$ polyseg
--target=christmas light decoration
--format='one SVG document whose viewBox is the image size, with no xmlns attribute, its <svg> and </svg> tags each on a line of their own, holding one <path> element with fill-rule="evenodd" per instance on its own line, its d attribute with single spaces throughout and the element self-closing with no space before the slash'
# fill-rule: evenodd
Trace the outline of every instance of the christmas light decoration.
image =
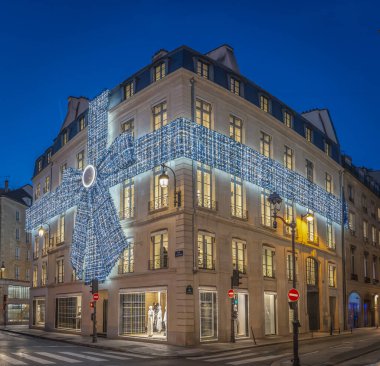
<svg viewBox="0 0 380 366">
<path fill-rule="evenodd" d="M 55 192 L 47 194 L 37 201 L 27 212 L 27 229 L 32 230 L 72 207 L 76 206 L 76 216 L 72 243 L 71 260 L 78 277 L 87 283 L 94 278 L 104 281 L 124 249 L 129 245 L 123 233 L 115 207 L 109 192 L 110 188 L 124 181 L 177 158 L 189 158 L 240 178 L 272 192 L 276 192 L 285 199 L 292 201 L 339 224 L 343 217 L 341 200 L 296 172 L 287 169 L 280 163 L 262 155 L 249 146 L 241 144 L 222 134 L 204 127 L 184 118 L 179 118 L 158 130 L 134 140 L 127 134 L 120 134 L 107 149 L 108 127 L 108 108 L 109 91 L 105 91 L 101 95 L 90 102 L 88 130 L 88 164 L 83 172 L 69 167 L 64 173 L 62 183 Z"/>
</svg>

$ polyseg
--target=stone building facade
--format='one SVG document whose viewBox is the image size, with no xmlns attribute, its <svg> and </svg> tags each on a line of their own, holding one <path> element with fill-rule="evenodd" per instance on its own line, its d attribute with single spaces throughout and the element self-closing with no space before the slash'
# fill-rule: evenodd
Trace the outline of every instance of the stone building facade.
<svg viewBox="0 0 380 366">
<path fill-rule="evenodd" d="M 242 276 L 241 284 L 235 291 L 237 318 L 234 331 L 238 339 L 276 334 L 285 335 L 291 332 L 292 311 L 288 307 L 287 293 L 292 283 L 290 232 L 282 225 L 273 230 L 270 205 L 267 200 L 268 190 L 227 172 L 185 157 L 165 162 L 176 174 L 177 189 L 181 194 L 181 206 L 175 206 L 174 176 L 168 168 L 169 186 L 163 189 L 159 184 L 160 166 L 139 174 L 110 190 L 126 236 L 131 244 L 121 255 L 111 274 L 100 287 L 97 309 L 98 316 L 97 331 L 111 337 L 119 336 L 155 340 L 181 345 L 193 345 L 205 341 L 229 341 L 231 333 L 231 302 L 227 296 L 233 269 L 238 269 Z M 290 172 L 297 172 L 303 181 L 333 200 L 340 198 L 340 155 L 339 144 L 327 110 L 314 110 L 301 115 L 241 75 L 231 47 L 223 46 L 205 55 L 184 46 L 171 52 L 161 51 L 153 57 L 152 63 L 112 89 L 108 114 L 110 143 L 121 133 L 130 132 L 137 139 L 162 128 L 178 118 L 185 118 L 228 138 L 230 142 L 248 146 L 257 152 L 260 158 L 268 162 L 277 161 Z M 40 238 L 37 226 L 32 233 L 34 249 L 31 326 L 90 334 L 92 329 L 89 286 L 78 280 L 70 262 L 70 246 L 75 216 L 75 207 L 41 224 L 44 232 Z M 299 316 L 302 332 L 343 328 L 342 258 L 341 225 L 315 211 L 312 223 L 301 218 L 312 208 L 285 200 L 281 212 L 288 221 L 295 215 L 297 223 L 297 276 L 300 295 Z M 70 98 L 67 116 L 54 143 L 36 162 L 33 181 L 35 201 L 58 186 L 67 166 L 82 170 L 86 165 L 87 114 L 88 100 L 84 98 Z M 310 193 L 310 205 L 314 198 Z"/>
</svg>

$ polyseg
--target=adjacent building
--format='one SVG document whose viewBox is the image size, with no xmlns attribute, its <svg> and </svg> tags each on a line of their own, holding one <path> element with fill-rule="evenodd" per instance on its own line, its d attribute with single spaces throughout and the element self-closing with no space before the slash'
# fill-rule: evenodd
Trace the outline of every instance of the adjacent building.
<svg viewBox="0 0 380 366">
<path fill-rule="evenodd" d="M 342 163 L 345 169 L 344 178 L 344 189 L 346 201 L 348 205 L 348 227 L 345 231 L 344 239 L 345 253 L 345 265 L 347 309 L 347 323 L 349 328 L 375 326 L 379 326 L 379 299 L 380 289 L 379 285 L 380 263 L 380 172 L 367 169 L 363 167 L 356 167 L 349 156 L 343 156 Z"/>
<path fill-rule="evenodd" d="M 31 275 L 31 250 L 30 235 L 25 232 L 25 212 L 32 202 L 32 188 L 29 184 L 17 189 L 10 189 L 8 181 L 6 179 L 4 188 L 0 188 L 0 292 L 0 324 L 17 324 L 28 323 L 29 319 L 29 291 Z"/>
<path fill-rule="evenodd" d="M 146 147 L 145 154 L 157 164 L 139 172 L 110 190 L 126 236 L 130 242 L 99 291 L 97 331 L 111 337 L 141 338 L 181 345 L 191 345 L 207 341 L 229 341 L 231 332 L 231 303 L 228 296 L 233 268 L 241 272 L 241 283 L 235 291 L 236 320 L 233 328 L 237 339 L 277 334 L 290 334 L 293 314 L 288 305 L 287 293 L 293 280 L 290 230 L 280 223 L 273 229 L 272 208 L 266 197 L 274 190 L 293 193 L 283 198 L 281 212 L 287 223 L 296 218 L 297 286 L 300 292 L 299 315 L 302 332 L 344 328 L 342 259 L 341 182 L 340 147 L 328 110 L 314 110 L 300 114 L 241 74 L 231 46 L 224 45 L 204 55 L 185 46 L 169 52 L 162 50 L 154 55 L 151 63 L 111 90 L 108 114 L 108 141 L 112 142 L 119 134 L 130 133 L 138 143 Z M 38 226 L 32 231 L 33 253 L 30 326 L 52 330 L 73 331 L 88 335 L 92 332 L 90 287 L 79 281 L 70 261 L 70 247 L 76 211 L 74 207 Z M 70 97 L 66 117 L 54 142 L 36 161 L 33 180 L 35 202 L 59 186 L 65 169 L 70 167 L 82 170 L 86 167 L 89 99 Z M 169 136 L 172 130 L 178 138 L 170 140 L 177 154 L 174 159 L 165 159 L 162 135 Z M 169 186 L 159 184 L 163 173 L 169 176 Z M 180 149 L 181 141 L 193 147 Z M 197 142 L 195 135 L 211 143 Z M 176 179 L 175 192 L 173 172 L 160 163 L 172 168 Z M 310 221 L 304 220 L 307 213 L 315 218 Z M 225 151 L 230 148 L 232 154 L 226 158 Z"/>
</svg>

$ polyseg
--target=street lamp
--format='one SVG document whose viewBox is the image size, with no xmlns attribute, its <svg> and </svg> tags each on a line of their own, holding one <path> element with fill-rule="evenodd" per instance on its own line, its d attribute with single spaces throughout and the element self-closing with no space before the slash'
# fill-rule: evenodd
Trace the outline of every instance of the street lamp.
<svg viewBox="0 0 380 366">
<path fill-rule="evenodd" d="M 1 267 L 0 268 L 1 279 L 3 279 L 3 274 L 5 270 L 5 265 L 3 260 Z"/>
<path fill-rule="evenodd" d="M 164 164 L 161 164 L 162 170 L 162 172 L 159 177 L 159 184 L 161 188 L 167 188 L 169 184 L 169 177 L 167 173 L 166 169 L 168 169 L 173 173 L 174 181 L 174 206 L 176 207 L 180 207 L 181 205 L 181 191 L 177 192 L 177 188 L 176 175 L 173 169 L 168 166 Z"/>
<path fill-rule="evenodd" d="M 277 214 L 281 208 L 282 198 L 275 192 L 274 192 L 268 196 L 268 201 L 273 205 L 273 213 L 272 217 L 274 218 L 273 228 L 277 228 L 277 224 L 276 219 L 280 219 L 286 226 L 291 228 L 292 250 L 292 268 L 293 276 L 292 285 L 295 290 L 296 288 L 296 263 L 295 240 L 296 222 L 294 212 L 292 216 L 292 221 L 289 223 L 282 217 Z M 293 366 L 300 366 L 300 363 L 298 351 L 298 338 L 299 328 L 300 324 L 298 318 L 298 304 L 296 300 L 293 304 L 293 309 L 294 313 L 293 320 Z M 314 220 L 314 214 L 309 211 L 306 214 L 301 216 L 301 219 L 306 218 L 306 220 L 310 222 Z"/>
</svg>

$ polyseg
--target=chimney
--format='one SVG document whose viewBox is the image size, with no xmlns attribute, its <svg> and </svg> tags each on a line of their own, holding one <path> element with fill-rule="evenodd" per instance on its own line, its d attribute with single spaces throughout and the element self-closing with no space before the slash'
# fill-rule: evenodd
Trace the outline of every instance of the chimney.
<svg viewBox="0 0 380 366">
<path fill-rule="evenodd" d="M 163 57 L 167 54 L 168 54 L 168 51 L 164 49 L 161 49 L 157 51 L 152 57 L 152 62 L 154 62 L 159 59 Z"/>
<path fill-rule="evenodd" d="M 7 179 L 5 179 L 4 187 L 4 191 L 7 192 L 9 191 L 9 180 Z"/>
</svg>

